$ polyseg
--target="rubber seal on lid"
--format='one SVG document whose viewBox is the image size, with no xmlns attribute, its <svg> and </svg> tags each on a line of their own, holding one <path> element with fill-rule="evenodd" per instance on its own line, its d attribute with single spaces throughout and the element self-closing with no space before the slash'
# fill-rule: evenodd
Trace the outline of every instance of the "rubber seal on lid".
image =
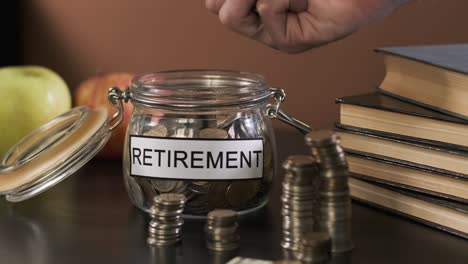
<svg viewBox="0 0 468 264">
<path fill-rule="evenodd" d="M 106 109 L 100 108 L 94 110 L 81 106 L 72 109 L 68 112 L 48 122 L 24 138 L 8 151 L 0 164 L 0 194 L 5 195 L 7 200 L 11 202 L 19 202 L 30 198 L 44 191 L 70 176 L 95 156 L 108 140 L 111 134 L 108 126 Z"/>
</svg>

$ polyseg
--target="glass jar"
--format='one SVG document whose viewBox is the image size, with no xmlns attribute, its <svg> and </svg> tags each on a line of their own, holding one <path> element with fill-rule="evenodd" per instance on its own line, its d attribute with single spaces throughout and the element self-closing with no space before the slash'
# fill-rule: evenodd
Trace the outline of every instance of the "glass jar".
<svg viewBox="0 0 468 264">
<path fill-rule="evenodd" d="M 276 154 L 275 137 L 270 118 L 279 118 L 307 133 L 309 127 L 286 115 L 278 108 L 284 97 L 284 92 L 279 89 L 270 88 L 264 78 L 258 74 L 230 71 L 186 70 L 143 74 L 134 78 L 131 85 L 123 92 L 115 88 L 111 89 L 109 99 L 119 112 L 114 117 L 122 116 L 122 100 L 131 100 L 134 108 L 127 130 L 123 159 L 123 173 L 125 185 L 132 203 L 143 211 L 149 211 L 154 197 L 161 193 L 183 193 L 187 199 L 184 214 L 194 216 L 204 216 L 208 212 L 216 208 L 227 208 L 235 210 L 241 214 L 259 209 L 266 204 L 275 174 Z"/>
</svg>

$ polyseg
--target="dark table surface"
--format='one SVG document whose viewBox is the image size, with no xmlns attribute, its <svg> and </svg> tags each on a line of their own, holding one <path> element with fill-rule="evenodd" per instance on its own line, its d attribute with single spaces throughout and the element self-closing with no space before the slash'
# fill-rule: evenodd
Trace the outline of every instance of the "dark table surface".
<svg viewBox="0 0 468 264">
<path fill-rule="evenodd" d="M 0 200 L 0 263 L 16 264 L 21 263 L 153 263 L 224 263 L 232 254 L 212 254 L 205 248 L 203 229 L 204 221 L 188 219 L 184 224 L 183 242 L 179 246 L 162 250 L 150 247 L 146 243 L 148 216 L 131 205 L 123 185 L 120 161 L 93 160 L 70 178 L 42 194 L 25 202 L 14 204 Z M 355 248 L 352 253 L 334 257 L 332 263 L 468 263 L 468 242 L 462 239 L 388 213 L 359 204 L 353 203 L 352 211 L 353 215 L 352 224 Z M 279 213 L 279 186 L 282 175 L 281 170 L 274 185 L 269 204 L 263 209 L 239 219 L 241 242 L 241 248 L 235 255 L 246 257 L 273 260 L 283 259 L 283 252 L 279 244 L 281 237 L 281 221 Z M 290 131 L 279 133 L 278 147 L 280 160 L 291 154 L 305 154 L 307 150 L 302 143 L 302 137 Z"/>
</svg>

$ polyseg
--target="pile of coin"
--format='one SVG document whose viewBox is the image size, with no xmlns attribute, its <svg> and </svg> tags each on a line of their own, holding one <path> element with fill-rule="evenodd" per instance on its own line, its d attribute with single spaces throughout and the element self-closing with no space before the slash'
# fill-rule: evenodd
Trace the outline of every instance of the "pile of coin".
<svg viewBox="0 0 468 264">
<path fill-rule="evenodd" d="M 151 221 L 150 221 L 148 230 L 149 234 L 147 241 L 150 245 L 161 246 L 166 246 L 175 244 L 181 240 L 183 220 L 182 214 L 186 200 L 185 196 L 181 194 L 167 193 L 154 197 L 154 203 L 150 210 Z"/>
<path fill-rule="evenodd" d="M 331 240 L 330 236 L 326 233 L 322 232 L 314 232 L 308 233 L 303 235 L 302 239 L 296 254 L 297 259 L 303 263 L 320 263 L 325 261 L 330 258 L 331 246 Z"/>
<path fill-rule="evenodd" d="M 174 180 L 158 178 L 153 179 L 141 177 L 126 176 L 126 182 L 132 201 L 144 208 L 150 208 L 153 197 L 163 193 L 178 193 L 186 195 L 187 201 L 184 214 L 199 215 L 206 215 L 209 211 L 220 208 L 233 209 L 237 211 L 245 210 L 260 206 L 266 203 L 268 194 L 271 187 L 274 170 L 273 157 L 273 140 L 265 132 L 264 128 L 260 127 L 254 115 L 242 114 L 229 115 L 200 116 L 196 118 L 180 118 L 180 114 L 176 119 L 168 115 L 163 118 L 157 118 L 149 119 L 141 134 L 146 136 L 166 138 L 189 138 L 212 139 L 231 139 L 264 138 L 263 163 L 263 179 L 228 181 L 218 181 L 214 181 Z"/>
<path fill-rule="evenodd" d="M 306 143 L 310 146 L 315 157 L 320 171 L 320 185 L 319 189 L 320 197 L 320 202 L 317 217 L 317 230 L 328 233 L 331 237 L 332 241 L 332 252 L 337 253 L 345 252 L 351 250 L 353 246 L 351 238 L 351 203 L 348 185 L 348 168 L 344 152 L 340 145 L 339 139 L 333 131 L 327 130 L 317 130 L 306 135 Z"/>
<path fill-rule="evenodd" d="M 234 210 L 221 209 L 217 209 L 219 210 L 214 210 L 208 213 L 207 218 L 207 223 L 205 227 L 206 240 L 206 244 L 208 249 L 216 251 L 228 251 L 237 249 L 239 246 L 239 242 L 240 238 L 237 232 L 238 226 L 236 220 L 237 214 Z"/>
<path fill-rule="evenodd" d="M 317 205 L 319 181 L 320 179 L 316 162 L 312 156 L 298 155 L 289 156 L 283 164 L 283 168 L 287 171 L 283 183 L 283 189 L 281 197 L 282 205 L 281 213 L 283 220 L 283 239 L 280 245 L 286 249 L 297 250 L 303 234 L 314 230 L 314 216 Z"/>
</svg>

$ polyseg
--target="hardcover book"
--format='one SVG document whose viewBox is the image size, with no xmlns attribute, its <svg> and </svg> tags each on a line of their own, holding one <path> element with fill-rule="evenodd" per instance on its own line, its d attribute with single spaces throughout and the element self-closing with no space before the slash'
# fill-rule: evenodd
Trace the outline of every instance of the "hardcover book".
<svg viewBox="0 0 468 264">
<path fill-rule="evenodd" d="M 427 107 L 468 120 L 468 44 L 452 44 L 450 45 L 416 46 L 398 47 L 389 47 L 376 49 L 376 51 L 384 54 L 384 61 L 386 68 L 386 76 L 378 89 L 382 92 Z"/>
<path fill-rule="evenodd" d="M 462 176 L 463 175 L 468 175 L 468 152 L 463 149 L 452 148 L 427 144 L 415 141 L 406 140 L 404 137 L 397 138 L 393 138 L 372 134 L 367 131 L 359 131 L 355 129 L 349 129 L 343 126 L 337 124 L 336 133 L 341 139 L 341 144 L 347 152 L 359 154 L 361 155 L 393 159 L 400 163 L 407 164 L 412 164 L 417 167 L 428 168 L 449 174 Z"/>
<path fill-rule="evenodd" d="M 385 159 L 348 153 L 347 158 L 350 172 L 357 178 L 405 189 L 420 193 L 431 195 L 468 204 L 468 175 L 461 175 L 445 173 L 428 168 L 420 168 L 407 164 L 403 164 L 391 159 Z"/>
<path fill-rule="evenodd" d="M 457 118 L 426 108 L 400 100 L 376 92 L 340 98 L 335 101 L 340 105 L 340 124 L 350 129 L 354 129 L 384 136 L 396 138 L 400 136 L 405 136 L 407 140 L 421 142 L 453 148 L 465 148 L 468 152 L 468 120 Z"/>
<path fill-rule="evenodd" d="M 468 207 L 467 205 L 429 196 L 421 195 L 410 191 L 406 191 L 402 189 L 374 184 L 358 179 L 351 177 L 349 181 L 350 192 L 353 199 L 385 210 L 430 226 L 462 237 L 468 240 Z"/>
</svg>

